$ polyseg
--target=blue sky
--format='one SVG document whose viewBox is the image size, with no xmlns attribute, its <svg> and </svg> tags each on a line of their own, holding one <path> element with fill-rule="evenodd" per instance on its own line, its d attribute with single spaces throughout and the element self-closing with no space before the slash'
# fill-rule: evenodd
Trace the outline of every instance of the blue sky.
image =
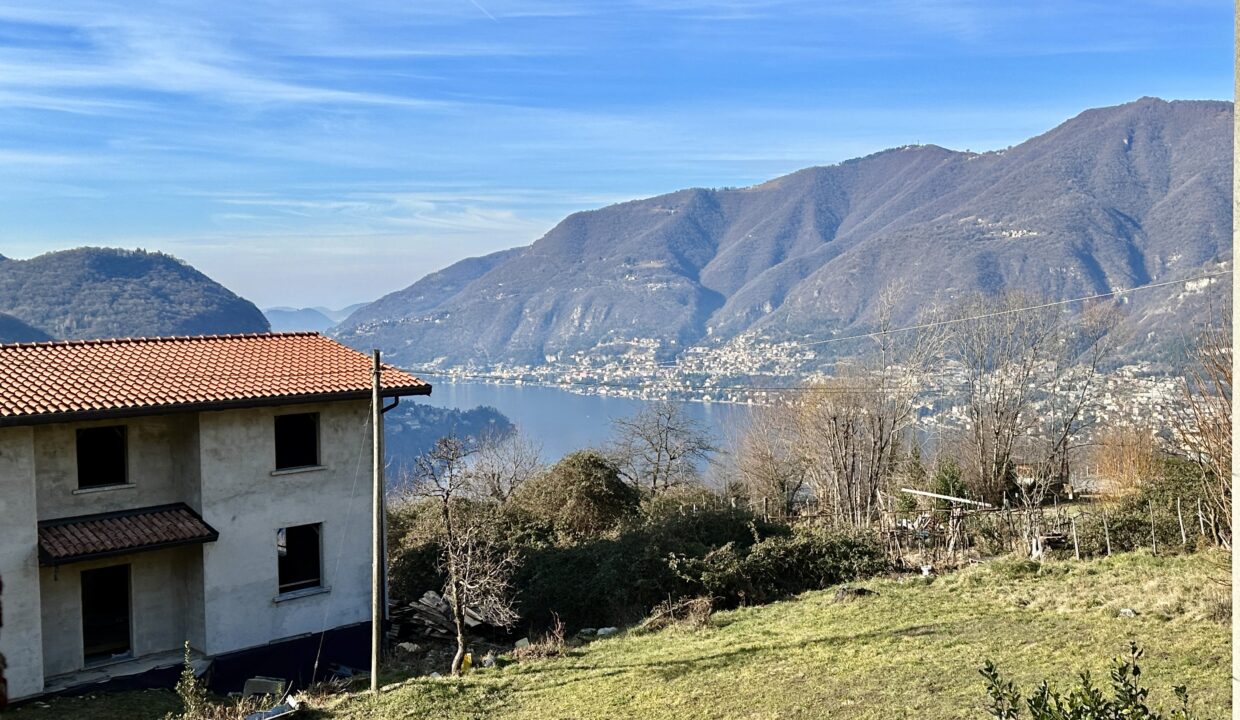
<svg viewBox="0 0 1240 720">
<path fill-rule="evenodd" d="M 903 144 L 934 143 L 958 149 L 987 150 L 1015 144 L 1084 110 L 1148 96 L 1229 99 L 1232 91 L 1232 3 L 1219 0 L 1112 1 L 880 0 L 843 4 L 822 0 L 502 0 L 122 2 L 5 0 L 0 18 L 0 253 L 16 258 L 79 245 L 140 247 L 174 253 L 260 305 L 342 305 L 375 298 L 463 257 L 532 242 L 569 212 L 692 186 L 737 186 Z"/>
</svg>

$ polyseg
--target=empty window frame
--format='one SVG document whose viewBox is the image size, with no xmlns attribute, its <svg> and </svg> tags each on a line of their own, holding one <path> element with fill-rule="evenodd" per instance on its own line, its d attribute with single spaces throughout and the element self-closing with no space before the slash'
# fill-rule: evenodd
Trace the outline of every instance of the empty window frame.
<svg viewBox="0 0 1240 720">
<path fill-rule="evenodd" d="M 320 465 L 319 452 L 319 413 L 298 413 L 275 416 L 275 425 L 276 469 L 280 470 L 316 466 Z"/>
<path fill-rule="evenodd" d="M 276 541 L 278 560 L 278 589 L 281 594 L 322 586 L 321 567 L 321 524 L 309 524 L 278 529 Z"/>
<path fill-rule="evenodd" d="M 123 485 L 128 482 L 127 463 L 127 431 L 124 425 L 76 429 L 76 449 L 78 484 L 79 489 Z"/>
</svg>

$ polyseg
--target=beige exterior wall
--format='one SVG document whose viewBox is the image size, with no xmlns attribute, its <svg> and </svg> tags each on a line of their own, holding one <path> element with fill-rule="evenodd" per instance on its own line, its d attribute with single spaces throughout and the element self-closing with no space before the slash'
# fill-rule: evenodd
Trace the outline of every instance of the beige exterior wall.
<svg viewBox="0 0 1240 720">
<path fill-rule="evenodd" d="M 124 564 L 130 565 L 131 625 L 131 648 L 134 658 L 177 649 L 186 641 L 202 635 L 201 584 L 195 586 L 192 581 L 201 577 L 201 546 L 189 546 L 70 564 L 56 568 L 42 568 L 40 574 L 42 594 L 42 625 L 49 630 L 42 635 L 43 669 L 47 678 L 84 668 L 82 637 L 82 607 L 80 577 L 81 571 Z"/>
<path fill-rule="evenodd" d="M 370 559 L 370 508 L 368 402 L 361 401 L 202 413 L 200 417 L 203 518 L 221 533 L 219 540 L 204 547 L 205 616 L 208 631 L 204 651 L 209 654 L 225 653 L 369 619 Z M 276 531 L 283 527 L 321 522 L 321 568 L 327 592 L 278 601 Z M 320 470 L 275 475 L 274 415 L 289 412 L 320 412 Z"/>
<path fill-rule="evenodd" d="M 187 639 L 194 648 L 210 656 L 369 620 L 370 582 L 370 435 L 366 400 L 133 418 L 121 420 L 0 429 L 0 576 L 4 583 L 0 650 L 8 659 L 9 692 L 16 698 L 42 693 L 46 678 L 83 669 L 80 574 L 83 569 L 131 564 L 132 644 L 135 657 L 177 649 Z M 145 507 L 185 501 L 221 534 L 217 542 L 47 568 L 38 567 L 36 521 Z M 77 489 L 76 428 L 117 424 L 128 426 L 128 487 L 81 492 Z M 321 568 L 325 592 L 278 597 L 276 529 L 321 522 Z M 274 416 L 293 412 L 320 412 L 320 468 L 296 472 L 275 472 Z"/>
<path fill-rule="evenodd" d="M 198 414 L 186 413 L 118 420 L 34 426 L 39 520 L 43 520 L 180 502 L 185 502 L 200 511 L 197 425 Z M 127 427 L 128 485 L 117 487 L 79 490 L 76 445 L 76 429 L 122 424 Z"/>
<path fill-rule="evenodd" d="M 0 579 L 3 583 L 0 605 L 3 624 L 0 628 L 0 651 L 7 659 L 8 666 L 5 672 L 10 697 L 17 698 L 38 694 L 43 690 L 42 635 L 37 547 L 35 473 L 33 431 L 29 427 L 0 429 Z"/>
</svg>

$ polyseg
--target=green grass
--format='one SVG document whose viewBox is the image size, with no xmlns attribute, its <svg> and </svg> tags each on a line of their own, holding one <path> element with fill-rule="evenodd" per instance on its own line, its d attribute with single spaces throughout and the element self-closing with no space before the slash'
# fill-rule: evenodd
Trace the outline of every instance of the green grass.
<svg viewBox="0 0 1240 720">
<path fill-rule="evenodd" d="M 554 659 L 513 664 L 475 672 L 462 679 L 383 678 L 397 685 L 377 696 L 358 693 L 327 699 L 313 715 L 322 719 L 453 718 L 639 718 L 643 720 L 707 718 L 981 718 L 985 690 L 977 669 L 986 658 L 994 659 L 1008 676 L 1027 688 L 1044 677 L 1065 686 L 1086 668 L 1104 682 L 1109 658 L 1125 651 L 1130 638 L 1147 648 L 1143 676 L 1155 705 L 1172 706 L 1171 685 L 1188 684 L 1195 708 L 1212 718 L 1230 717 L 1229 589 L 1218 581 L 1228 578 L 1229 556 L 1218 552 L 1179 557 L 1155 557 L 1142 553 L 1083 563 L 998 561 L 933 580 L 878 580 L 862 583 L 879 595 L 836 604 L 831 591 L 808 593 L 792 601 L 716 614 L 710 627 L 695 631 L 678 628 L 599 640 Z M 72 713 L 80 720 L 103 717 L 78 706 Z M 1136 618 L 1117 617 L 1120 608 L 1134 608 Z"/>
<path fill-rule="evenodd" d="M 1126 650 L 1130 638 L 1147 648 L 1144 676 L 1156 704 L 1172 705 L 1171 685 L 1188 684 L 1196 707 L 1211 717 L 1230 717 L 1228 594 L 1218 580 L 1228 577 L 1229 557 L 1213 553 L 1171 558 L 1134 554 L 1086 563 L 999 561 L 934 580 L 880 580 L 864 584 L 880 594 L 849 603 L 834 604 L 831 591 L 809 593 L 793 601 L 717 614 L 711 628 L 696 631 L 678 630 L 600 640 L 560 658 L 481 671 L 460 680 L 413 679 L 376 697 L 358 693 L 325 705 L 321 718 L 472 717 L 507 718 L 676 718 L 980 718 L 985 689 L 976 669 L 989 657 L 1023 686 L 1047 677 L 1066 685 L 1086 668 L 1105 681 L 1109 658 Z M 1120 608 L 1136 609 L 1137 618 L 1117 617 Z"/>
</svg>

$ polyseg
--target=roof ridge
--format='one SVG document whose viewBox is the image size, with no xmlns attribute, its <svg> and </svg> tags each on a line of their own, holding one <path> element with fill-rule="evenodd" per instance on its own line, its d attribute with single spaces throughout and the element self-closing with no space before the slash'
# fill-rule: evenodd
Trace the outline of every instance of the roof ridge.
<svg viewBox="0 0 1240 720">
<path fill-rule="evenodd" d="M 23 348 L 62 347 L 131 344 L 144 344 L 196 341 L 219 341 L 249 339 L 276 339 L 290 337 L 326 337 L 316 331 L 290 331 L 288 332 L 241 333 L 153 336 L 61 340 L 0 344 L 0 350 Z"/>
</svg>

